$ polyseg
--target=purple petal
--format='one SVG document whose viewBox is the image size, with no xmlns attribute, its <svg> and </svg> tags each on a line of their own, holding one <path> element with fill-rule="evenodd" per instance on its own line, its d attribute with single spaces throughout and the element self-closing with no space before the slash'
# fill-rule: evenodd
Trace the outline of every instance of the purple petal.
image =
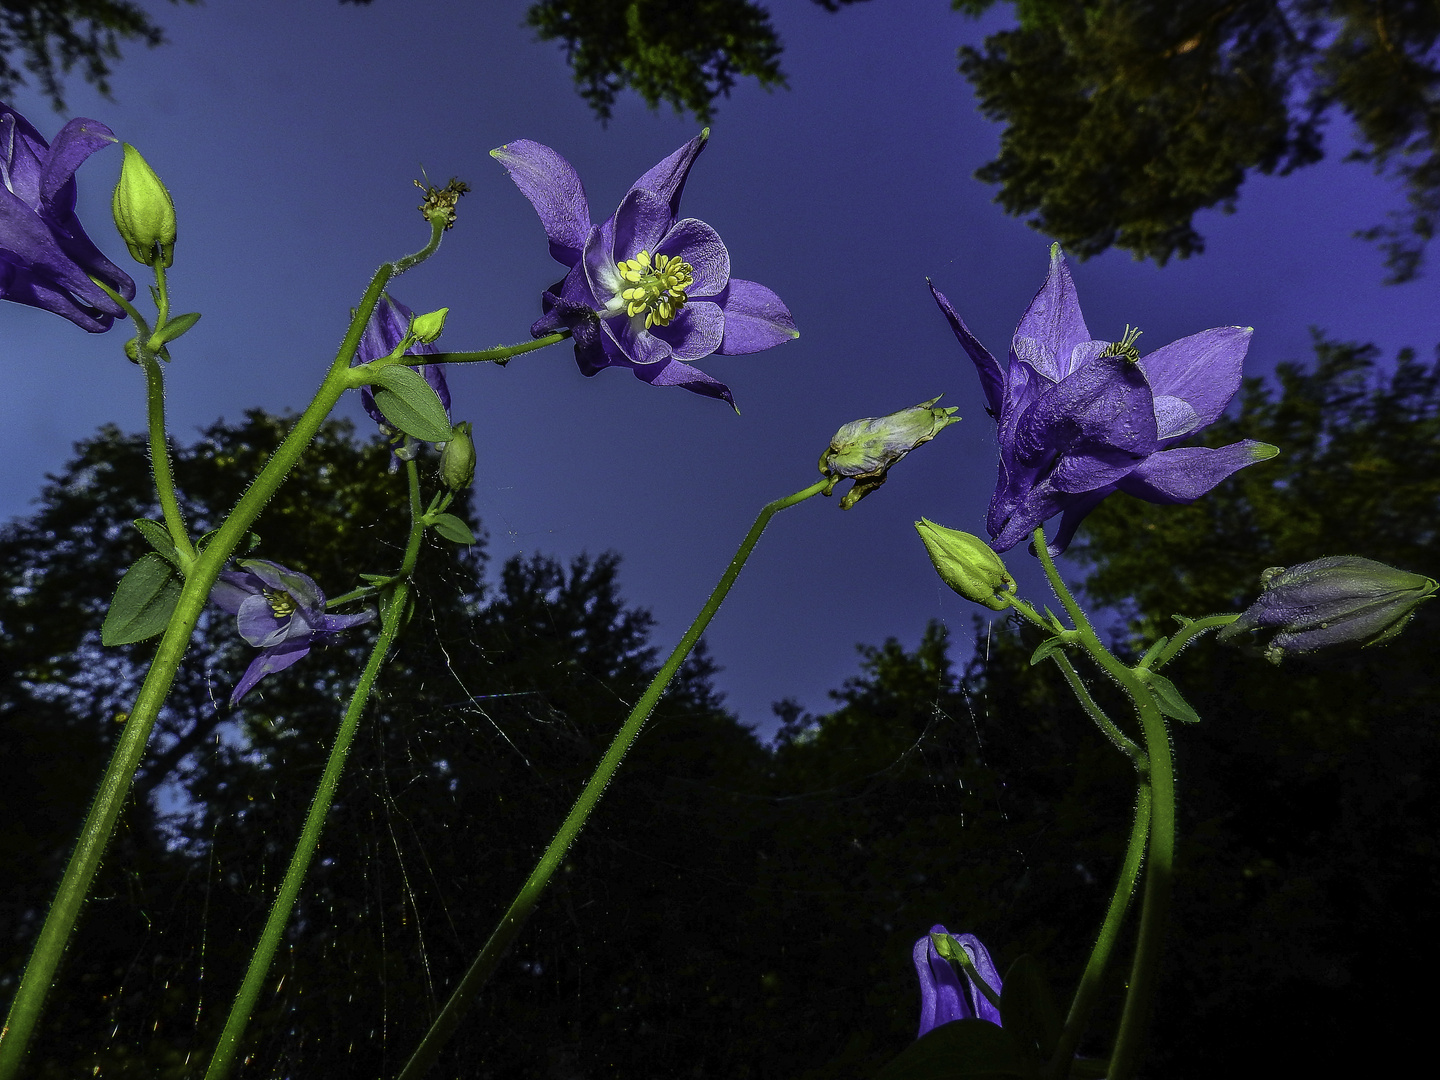
<svg viewBox="0 0 1440 1080">
<path fill-rule="evenodd" d="M 240 561 L 238 565 L 253 574 L 272 590 L 285 592 L 297 602 L 299 609 L 307 613 L 323 611 L 325 603 L 325 594 L 310 577 L 267 560 L 250 559 Z"/>
<path fill-rule="evenodd" d="M 1153 454 L 1119 483 L 1119 490 L 1154 503 L 1167 504 L 1190 503 L 1242 468 L 1276 456 L 1280 451 L 1272 445 L 1252 440 L 1244 440 L 1219 449 L 1195 447 L 1166 450 Z"/>
<path fill-rule="evenodd" d="M 987 527 L 992 536 L 991 546 L 998 552 L 1003 553 L 1028 538 L 1034 530 L 1084 496 L 1059 492 L 1046 480 L 1035 484 L 1022 492 L 1012 508 L 1002 514 L 997 500 L 993 500 Z"/>
<path fill-rule="evenodd" d="M 223 571 L 219 576 L 211 591 L 209 599 L 223 610 L 231 614 L 236 614 L 245 600 L 258 593 L 263 583 L 253 575 L 241 572 Z"/>
<path fill-rule="evenodd" d="M 616 264 L 614 249 L 615 218 L 610 218 L 592 230 L 583 250 L 582 265 L 586 288 L 595 301 L 596 309 L 601 312 L 615 314 L 609 309 L 613 302 L 616 311 L 624 311 L 623 305 L 618 298 L 624 284 Z M 570 285 L 571 277 L 567 275 L 566 286 Z"/>
<path fill-rule="evenodd" d="M 614 215 L 614 238 L 610 254 L 616 262 L 635 259 L 642 250 L 654 254 L 675 221 L 667 203 L 647 191 L 633 190 L 627 194 Z M 604 295 L 597 289 L 597 296 Z"/>
<path fill-rule="evenodd" d="M 648 171 L 633 185 L 632 190 L 642 190 L 650 192 L 668 205 L 671 218 L 678 217 L 680 201 L 689 171 L 708 140 L 708 128 Z"/>
<path fill-rule="evenodd" d="M 293 616 L 277 617 L 266 595 L 256 593 L 246 598 L 241 604 L 237 612 L 237 627 L 242 637 L 251 645 L 262 648 L 274 645 L 292 636 L 289 632 Z"/>
<path fill-rule="evenodd" d="M 956 941 L 968 953 L 977 973 L 990 989 L 999 995 L 1003 989 L 1001 979 L 985 946 L 972 934 L 962 934 L 954 937 Z M 971 985 L 972 1001 L 975 1016 L 979 1019 L 988 1021 L 1001 1026 L 1001 1016 L 999 1011 L 977 988 Z M 967 973 L 966 979 L 967 983 L 971 981 Z"/>
<path fill-rule="evenodd" d="M 49 146 L 40 134 L 22 115 L 0 102 L 0 185 L 28 205 L 35 207 L 39 205 L 41 182 L 44 166 L 43 158 Z"/>
<path fill-rule="evenodd" d="M 1079 308 L 1077 293 L 1058 246 L 1052 246 L 1050 269 L 1045 282 L 1016 328 L 1012 350 L 1014 358 L 1024 361 L 1052 381 L 1058 382 L 1072 372 L 1071 356 L 1077 346 L 1092 339 Z"/>
<path fill-rule="evenodd" d="M 686 218 L 674 223 L 655 249 L 656 253 L 680 257 L 692 267 L 694 282 L 688 294 L 698 297 L 715 297 L 723 291 L 729 282 L 730 264 L 728 252 L 721 239 L 712 227 L 698 219 Z"/>
<path fill-rule="evenodd" d="M 912 955 L 920 985 L 922 1001 L 920 1022 L 917 1039 L 940 1025 L 956 1020 L 972 1018 L 957 973 L 949 962 L 939 956 L 928 935 L 916 941 Z M 936 924 L 931 933 L 947 933 L 944 927 Z"/>
<path fill-rule="evenodd" d="M 1159 445 L 1151 390 L 1137 366 L 1118 357 L 1104 357 L 1086 366 L 1042 393 L 1018 420 L 1014 436 L 1015 456 L 1023 465 L 1043 461 L 1049 454 L 1080 455 L 1116 450 L 1138 455 L 1153 453 Z"/>
<path fill-rule="evenodd" d="M 550 253 L 559 262 L 572 268 L 580 259 L 592 226 L 583 184 L 571 164 L 551 148 L 529 140 L 518 140 L 491 151 L 491 156 L 501 163 L 512 180 L 536 209 L 549 240 Z"/>
<path fill-rule="evenodd" d="M 73 180 L 75 172 L 91 154 L 105 147 L 119 142 L 110 128 L 95 120 L 76 118 L 69 121 L 57 135 L 44 164 L 39 190 L 40 199 L 58 215 L 67 215 L 73 212 L 76 195 Z"/>
<path fill-rule="evenodd" d="M 1243 362 L 1253 330 L 1239 327 L 1217 327 L 1177 340 L 1140 359 L 1139 366 L 1144 372 L 1157 399 L 1164 397 L 1177 398 L 1187 403 L 1198 415 L 1198 421 L 1188 430 L 1197 431 L 1213 422 L 1221 415 L 1240 385 Z"/>
<path fill-rule="evenodd" d="M 671 355 L 677 360 L 695 360 L 712 354 L 721 343 L 727 319 L 719 305 L 709 301 L 699 300 L 686 303 L 667 326 L 651 328 L 648 333 L 665 341 L 671 347 Z"/>
<path fill-rule="evenodd" d="M 614 346 L 627 360 L 640 365 L 654 364 L 671 359 L 672 351 L 668 342 L 643 329 L 643 318 L 632 318 L 623 316 L 602 320 L 602 330 Z"/>
<path fill-rule="evenodd" d="M 725 401 L 735 409 L 734 399 L 728 387 L 699 369 L 674 359 L 664 363 L 633 368 L 636 377 L 655 386 L 678 386 L 695 393 Z"/>
<path fill-rule="evenodd" d="M 998 420 L 1002 411 L 1005 379 L 998 363 L 985 347 L 975 338 L 943 293 L 939 292 L 927 279 L 932 295 L 948 321 L 956 337 L 976 367 L 986 398 L 990 414 Z"/>
<path fill-rule="evenodd" d="M 376 612 L 371 608 L 358 613 L 337 615 L 321 614 L 316 621 L 315 630 L 322 633 L 333 633 L 349 629 L 353 627 L 370 623 L 376 618 Z"/>
<path fill-rule="evenodd" d="M 231 694 L 230 703 L 232 707 L 263 677 L 288 668 L 307 655 L 312 646 L 309 639 L 282 642 L 261 652 L 251 663 Z"/>
<path fill-rule="evenodd" d="M 1060 524 L 1053 536 L 1047 538 L 1047 549 L 1052 558 L 1057 557 L 1067 549 L 1083 519 L 1105 498 L 1117 490 L 1117 485 L 1112 484 L 1094 489 L 1072 498 L 1065 506 Z"/>
<path fill-rule="evenodd" d="M 717 299 L 724 313 L 723 337 L 717 352 L 726 355 L 737 355 L 759 352 L 799 337 L 789 310 L 775 293 L 763 285 L 743 279 L 731 278 L 726 289 Z"/>
</svg>

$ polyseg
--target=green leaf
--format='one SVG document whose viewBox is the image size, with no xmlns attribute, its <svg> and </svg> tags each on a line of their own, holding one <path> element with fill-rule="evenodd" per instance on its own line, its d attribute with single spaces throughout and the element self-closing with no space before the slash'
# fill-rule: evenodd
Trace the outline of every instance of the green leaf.
<svg viewBox="0 0 1440 1080">
<path fill-rule="evenodd" d="M 1161 637 L 1149 647 L 1140 662 L 1139 666 L 1147 669 L 1154 659 L 1169 641 L 1169 637 Z"/>
<path fill-rule="evenodd" d="M 162 632 L 168 623 L 181 594 L 181 584 L 176 570 L 158 554 L 147 553 L 128 569 L 119 582 L 101 630 L 103 644 L 110 646 L 139 642 Z"/>
<path fill-rule="evenodd" d="M 917 1040 L 876 1074 L 873 1080 L 1004 1080 L 1033 1077 L 1036 1073 L 1022 1058 L 1013 1039 L 999 1026 L 978 1019 L 962 1019 L 941 1025 Z"/>
<path fill-rule="evenodd" d="M 201 313 L 193 312 L 177 316 L 169 321 L 151 337 L 151 346 L 157 349 L 177 339 L 190 330 L 201 319 Z"/>
<path fill-rule="evenodd" d="M 159 555 L 177 569 L 183 571 L 178 552 L 166 528 L 162 523 L 149 519 L 134 519 L 133 525 L 142 536 Z"/>
<path fill-rule="evenodd" d="M 1004 977 L 1000 1008 L 1004 1029 L 1019 1045 L 1021 1052 L 1038 1067 L 1047 1062 L 1054 1053 L 1061 1031 L 1061 1021 L 1038 963 L 1030 954 L 1024 954 L 1014 962 Z"/>
<path fill-rule="evenodd" d="M 1156 699 L 1157 704 L 1162 714 L 1186 723 L 1198 723 L 1201 719 L 1169 679 L 1159 674 L 1148 673 L 1145 679 Z"/>
<path fill-rule="evenodd" d="M 423 377 L 408 367 L 397 365 L 380 369 L 375 375 L 374 394 L 376 405 L 389 422 L 405 434 L 427 442 L 445 442 L 450 438 L 453 429 L 443 405 L 434 390 Z"/>
<path fill-rule="evenodd" d="M 1055 652 L 1065 647 L 1066 642 L 1061 638 L 1057 636 L 1047 639 L 1035 650 L 1030 659 L 1030 666 L 1035 666 L 1051 656 Z"/>
<path fill-rule="evenodd" d="M 443 537 L 458 544 L 471 545 L 476 544 L 476 539 L 472 531 L 462 519 L 450 514 L 439 514 L 428 520 L 428 524 Z"/>
</svg>

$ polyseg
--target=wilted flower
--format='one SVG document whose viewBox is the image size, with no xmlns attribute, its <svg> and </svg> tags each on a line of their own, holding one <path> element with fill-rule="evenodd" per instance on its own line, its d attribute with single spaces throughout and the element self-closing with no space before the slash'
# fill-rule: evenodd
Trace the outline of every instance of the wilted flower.
<svg viewBox="0 0 1440 1080">
<path fill-rule="evenodd" d="M 943 294 L 930 288 L 961 344 L 977 367 L 991 415 L 996 419 L 1000 456 L 999 475 L 986 526 L 996 550 L 1007 551 L 1056 514 L 1064 515 L 1048 545 L 1053 555 L 1067 548 L 1081 520 L 1107 495 L 1118 490 L 1155 503 L 1189 503 L 1246 465 L 1275 456 L 1277 447 L 1247 439 L 1219 449 L 1198 447 L 1170 448 L 1217 420 L 1238 388 L 1251 328 L 1218 327 L 1175 341 L 1142 358 L 1134 343 L 1139 331 L 1128 331 L 1119 342 L 1094 341 L 1084 323 L 1071 277 L 1055 244 L 1047 279 L 1017 327 L 1005 371 L 973 336 Z"/>
<path fill-rule="evenodd" d="M 544 315 L 531 329 L 536 338 L 566 327 L 573 332 L 576 360 L 588 377 L 607 367 L 626 367 L 653 385 L 675 385 L 734 404 L 729 388 L 691 364 L 713 353 L 732 355 L 762 351 L 798 336 L 788 309 L 769 288 L 730 276 L 729 252 L 715 231 L 701 220 L 678 217 L 680 199 L 689 170 L 707 142 L 708 129 L 639 178 L 609 219 L 593 226 L 584 187 L 573 167 L 553 149 L 525 139 L 510 143 L 491 152 L 538 211 L 553 257 L 570 271 L 542 296 Z"/>
<path fill-rule="evenodd" d="M 1329 557 L 1288 568 L 1271 568 L 1262 574 L 1262 594 L 1239 618 L 1216 634 L 1220 642 L 1239 643 L 1243 635 L 1261 628 L 1278 630 L 1265 649 L 1266 658 L 1277 664 L 1287 655 L 1305 653 L 1340 644 L 1364 647 L 1381 643 L 1399 634 L 1420 603 L 1432 597 L 1440 587 L 1436 580 L 1402 571 L 1372 560 L 1358 557 Z"/>
<path fill-rule="evenodd" d="M 852 478 L 854 483 L 841 502 L 841 508 L 847 509 L 884 483 L 890 468 L 915 448 L 932 439 L 947 425 L 960 421 L 954 415 L 957 407 L 933 408 L 940 396 L 915 406 L 879 418 L 865 418 L 848 423 L 838 431 L 819 460 L 819 471 L 832 480 L 831 487 L 826 489 L 827 496 L 839 479 Z"/>
<path fill-rule="evenodd" d="M 50 311 L 66 318 L 90 332 L 104 332 L 125 312 L 90 279 L 92 274 L 128 300 L 136 295 L 133 279 L 108 260 L 89 239 L 74 212 L 77 192 L 73 174 L 91 153 L 118 141 L 108 127 L 94 120 L 75 118 L 67 123 L 50 146 L 22 115 L 0 102 L 0 288 L 0 298 Z"/>
<path fill-rule="evenodd" d="M 406 334 L 415 315 L 410 308 L 386 294 L 382 294 L 362 335 L 353 364 L 368 363 L 391 354 Z M 412 368 L 422 375 L 436 392 L 447 413 L 451 400 L 443 364 L 421 364 Z M 362 406 L 387 437 L 397 441 L 401 436 L 376 406 L 372 387 L 364 386 L 360 392 Z M 407 349 L 405 355 L 420 357 L 438 352 L 433 344 L 418 341 Z"/>
<path fill-rule="evenodd" d="M 977 536 L 961 531 L 947 528 L 922 518 L 915 526 L 940 577 L 957 594 L 995 610 L 1004 610 L 1010 606 L 1008 595 L 1015 593 L 1017 585 L 1002 561 L 992 548 Z"/>
<path fill-rule="evenodd" d="M 325 641 L 332 634 L 373 620 L 373 610 L 349 615 L 330 615 L 325 613 L 326 597 L 310 577 L 266 560 L 257 559 L 240 561 L 241 572 L 221 572 L 209 598 L 222 609 L 237 616 L 237 627 L 244 640 L 263 650 L 249 666 L 229 698 L 232 707 L 264 676 L 286 669 L 307 655 L 315 641 Z"/>
<path fill-rule="evenodd" d="M 918 1039 L 942 1024 L 961 1019 L 978 1019 L 1001 1025 L 1000 1011 L 980 991 L 970 975 L 959 971 L 936 948 L 935 936 L 948 935 L 946 927 L 936 924 L 929 934 L 916 941 L 913 951 L 914 964 L 919 978 L 922 1002 Z M 1001 980 L 985 947 L 973 934 L 962 934 L 951 939 L 963 949 L 977 973 L 998 997 L 1002 988 Z"/>
</svg>

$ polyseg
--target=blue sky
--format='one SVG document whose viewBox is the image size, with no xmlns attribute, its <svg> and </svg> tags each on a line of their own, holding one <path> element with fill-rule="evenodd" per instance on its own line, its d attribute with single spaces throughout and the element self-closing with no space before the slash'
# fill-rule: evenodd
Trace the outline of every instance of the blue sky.
<svg viewBox="0 0 1440 1080">
<path fill-rule="evenodd" d="M 754 357 L 715 357 L 704 366 L 731 386 L 742 411 L 613 371 L 582 379 L 564 345 L 495 369 L 485 364 L 452 373 L 456 417 L 474 423 L 479 460 L 474 496 L 497 561 L 515 553 L 621 552 L 623 594 L 658 617 L 657 643 L 666 648 L 684 631 L 762 503 L 811 483 L 818 454 L 841 423 L 896 410 L 942 393 L 964 419 L 906 460 L 883 489 L 848 512 L 817 499 L 777 517 L 707 637 L 732 709 L 769 731 L 771 702 L 792 695 L 813 710 L 855 669 L 854 645 L 895 636 L 913 645 L 930 617 L 946 621 L 965 656 L 975 609 L 939 584 L 910 525 L 919 516 L 982 533 L 995 453 L 976 378 L 924 288 L 929 275 L 997 354 L 1044 276 L 1048 241 L 991 204 L 994 191 L 970 175 L 996 152 L 998 129 L 979 116 L 954 51 L 1005 24 L 1004 9 L 977 23 L 950 12 L 944 0 L 884 0 L 829 15 L 806 0 L 773 0 L 791 90 L 767 93 L 743 84 L 721 110 L 685 193 L 684 213 L 710 222 L 727 242 L 735 275 L 768 284 L 791 306 L 801 339 Z M 115 74 L 113 103 L 72 82 L 70 113 L 100 119 L 141 150 L 173 191 L 181 224 L 171 284 L 175 307 L 205 313 L 169 367 L 169 413 L 177 436 L 252 406 L 299 409 L 310 397 L 375 264 L 417 248 L 426 235 L 412 178 L 460 176 L 474 187 L 440 253 L 391 289 L 416 310 L 451 307 L 444 347 L 476 348 L 526 339 L 543 288 L 559 276 L 536 217 L 487 151 L 522 136 L 552 145 L 577 166 L 597 217 L 609 213 L 637 176 L 694 134 L 700 125 L 625 97 L 603 128 L 576 95 L 560 51 L 522 28 L 525 0 L 471 3 L 382 0 L 360 9 L 325 0 L 211 0 L 200 9 L 147 4 L 172 41 L 158 50 L 131 49 Z M 1329 160 L 1286 179 L 1250 179 L 1234 215 L 1202 214 L 1205 255 L 1161 269 L 1116 252 L 1073 267 L 1088 323 L 1098 337 L 1117 337 L 1126 323 L 1143 326 L 1142 351 L 1216 324 L 1255 326 L 1247 373 L 1309 356 L 1310 326 L 1336 337 L 1430 350 L 1440 337 L 1434 277 L 1386 288 L 1379 252 L 1350 234 L 1378 221 L 1399 196 L 1360 165 L 1340 163 L 1349 133 L 1338 123 L 1328 133 Z M 0 304 L 6 394 L 0 397 L 0 518 L 23 514 L 46 475 L 103 422 L 143 427 L 143 382 L 121 355 L 122 333 L 88 336 L 47 313 Z M 118 150 L 98 154 L 80 171 L 81 211 L 93 238 L 119 263 L 126 252 L 109 223 L 109 194 L 121 161 Z M 35 93 L 13 101 L 48 138 L 64 123 Z M 1018 548 L 1006 558 L 1033 599 L 1046 599 L 1032 559 Z"/>
</svg>

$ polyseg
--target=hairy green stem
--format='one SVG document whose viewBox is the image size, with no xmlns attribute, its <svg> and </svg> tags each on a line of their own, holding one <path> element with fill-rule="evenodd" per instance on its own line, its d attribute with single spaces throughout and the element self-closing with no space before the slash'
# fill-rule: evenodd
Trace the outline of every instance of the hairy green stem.
<svg viewBox="0 0 1440 1080">
<path fill-rule="evenodd" d="M 196 554 L 187 532 L 176 494 L 169 452 L 165 416 L 163 373 L 157 359 L 143 342 L 137 345 L 137 353 L 147 381 L 148 431 L 152 473 L 166 528 L 183 564 L 188 568 L 193 564 Z"/>
<path fill-rule="evenodd" d="M 1034 545 L 1053 589 L 1075 622 L 1081 641 L 1098 665 L 1122 687 L 1134 703 L 1140 721 L 1149 760 L 1152 795 L 1145 884 L 1137 946 L 1117 1040 L 1112 1053 L 1107 1080 L 1131 1080 L 1139 1065 L 1155 993 L 1172 890 L 1175 834 L 1175 800 L 1172 753 L 1164 720 L 1149 689 L 1133 671 L 1114 657 L 1099 640 L 1085 614 L 1071 594 L 1047 549 L 1042 528 L 1033 532 Z"/>
<path fill-rule="evenodd" d="M 765 505 L 701 610 L 632 710 L 545 852 L 397 1079 L 417 1080 L 433 1065 L 440 1052 L 534 910 L 549 881 L 585 823 L 656 704 L 721 605 L 773 514 L 823 492 L 831 483 L 827 480 Z"/>
<path fill-rule="evenodd" d="M 1142 861 L 1150 823 L 1152 797 L 1149 783 L 1143 774 L 1138 790 L 1132 829 L 1121 870 L 1097 939 L 1084 969 L 1054 1053 L 1045 1072 L 1046 1080 L 1066 1080 L 1077 1048 L 1102 987 L 1108 964 L 1129 907 Z"/>
<path fill-rule="evenodd" d="M 495 362 L 503 365 L 516 356 L 544 348 L 567 339 L 571 337 L 571 330 L 563 329 L 546 335 L 534 340 L 509 346 L 499 346 L 486 350 L 455 352 L 446 352 L 425 355 L 425 363 L 450 363 Z"/>
<path fill-rule="evenodd" d="M 30 957 L 0 1035 L 0 1080 L 15 1080 L 65 948 L 122 807 L 154 723 L 173 682 L 192 633 L 222 566 L 314 437 L 347 386 L 345 375 L 373 310 L 390 278 L 434 251 L 439 243 L 444 221 L 431 220 L 432 237 L 424 249 L 400 262 L 384 264 L 376 271 L 320 389 L 276 452 L 272 455 L 188 573 L 176 607 L 122 731 Z"/>
<path fill-rule="evenodd" d="M 292 858 L 206 1072 L 204 1080 L 221 1080 L 229 1074 L 246 1028 L 265 981 L 324 828 L 355 733 L 375 681 L 399 629 L 409 594 L 409 577 L 413 572 L 424 528 L 420 512 L 418 468 L 413 460 L 406 463 L 412 525 L 404 556 L 381 629 L 365 667 L 357 683 L 337 733 Z"/>
<path fill-rule="evenodd" d="M 1212 616 L 1192 621 L 1177 631 L 1147 667 L 1152 671 L 1157 671 L 1171 660 L 1199 634 L 1230 624 L 1240 617 L 1239 613 Z"/>
<path fill-rule="evenodd" d="M 1144 751 L 1132 740 L 1109 718 L 1095 701 L 1068 657 L 1058 651 L 1051 654 L 1051 658 L 1060 669 L 1081 705 L 1107 738 L 1136 764 L 1137 769 L 1148 769 L 1148 761 Z"/>
</svg>

